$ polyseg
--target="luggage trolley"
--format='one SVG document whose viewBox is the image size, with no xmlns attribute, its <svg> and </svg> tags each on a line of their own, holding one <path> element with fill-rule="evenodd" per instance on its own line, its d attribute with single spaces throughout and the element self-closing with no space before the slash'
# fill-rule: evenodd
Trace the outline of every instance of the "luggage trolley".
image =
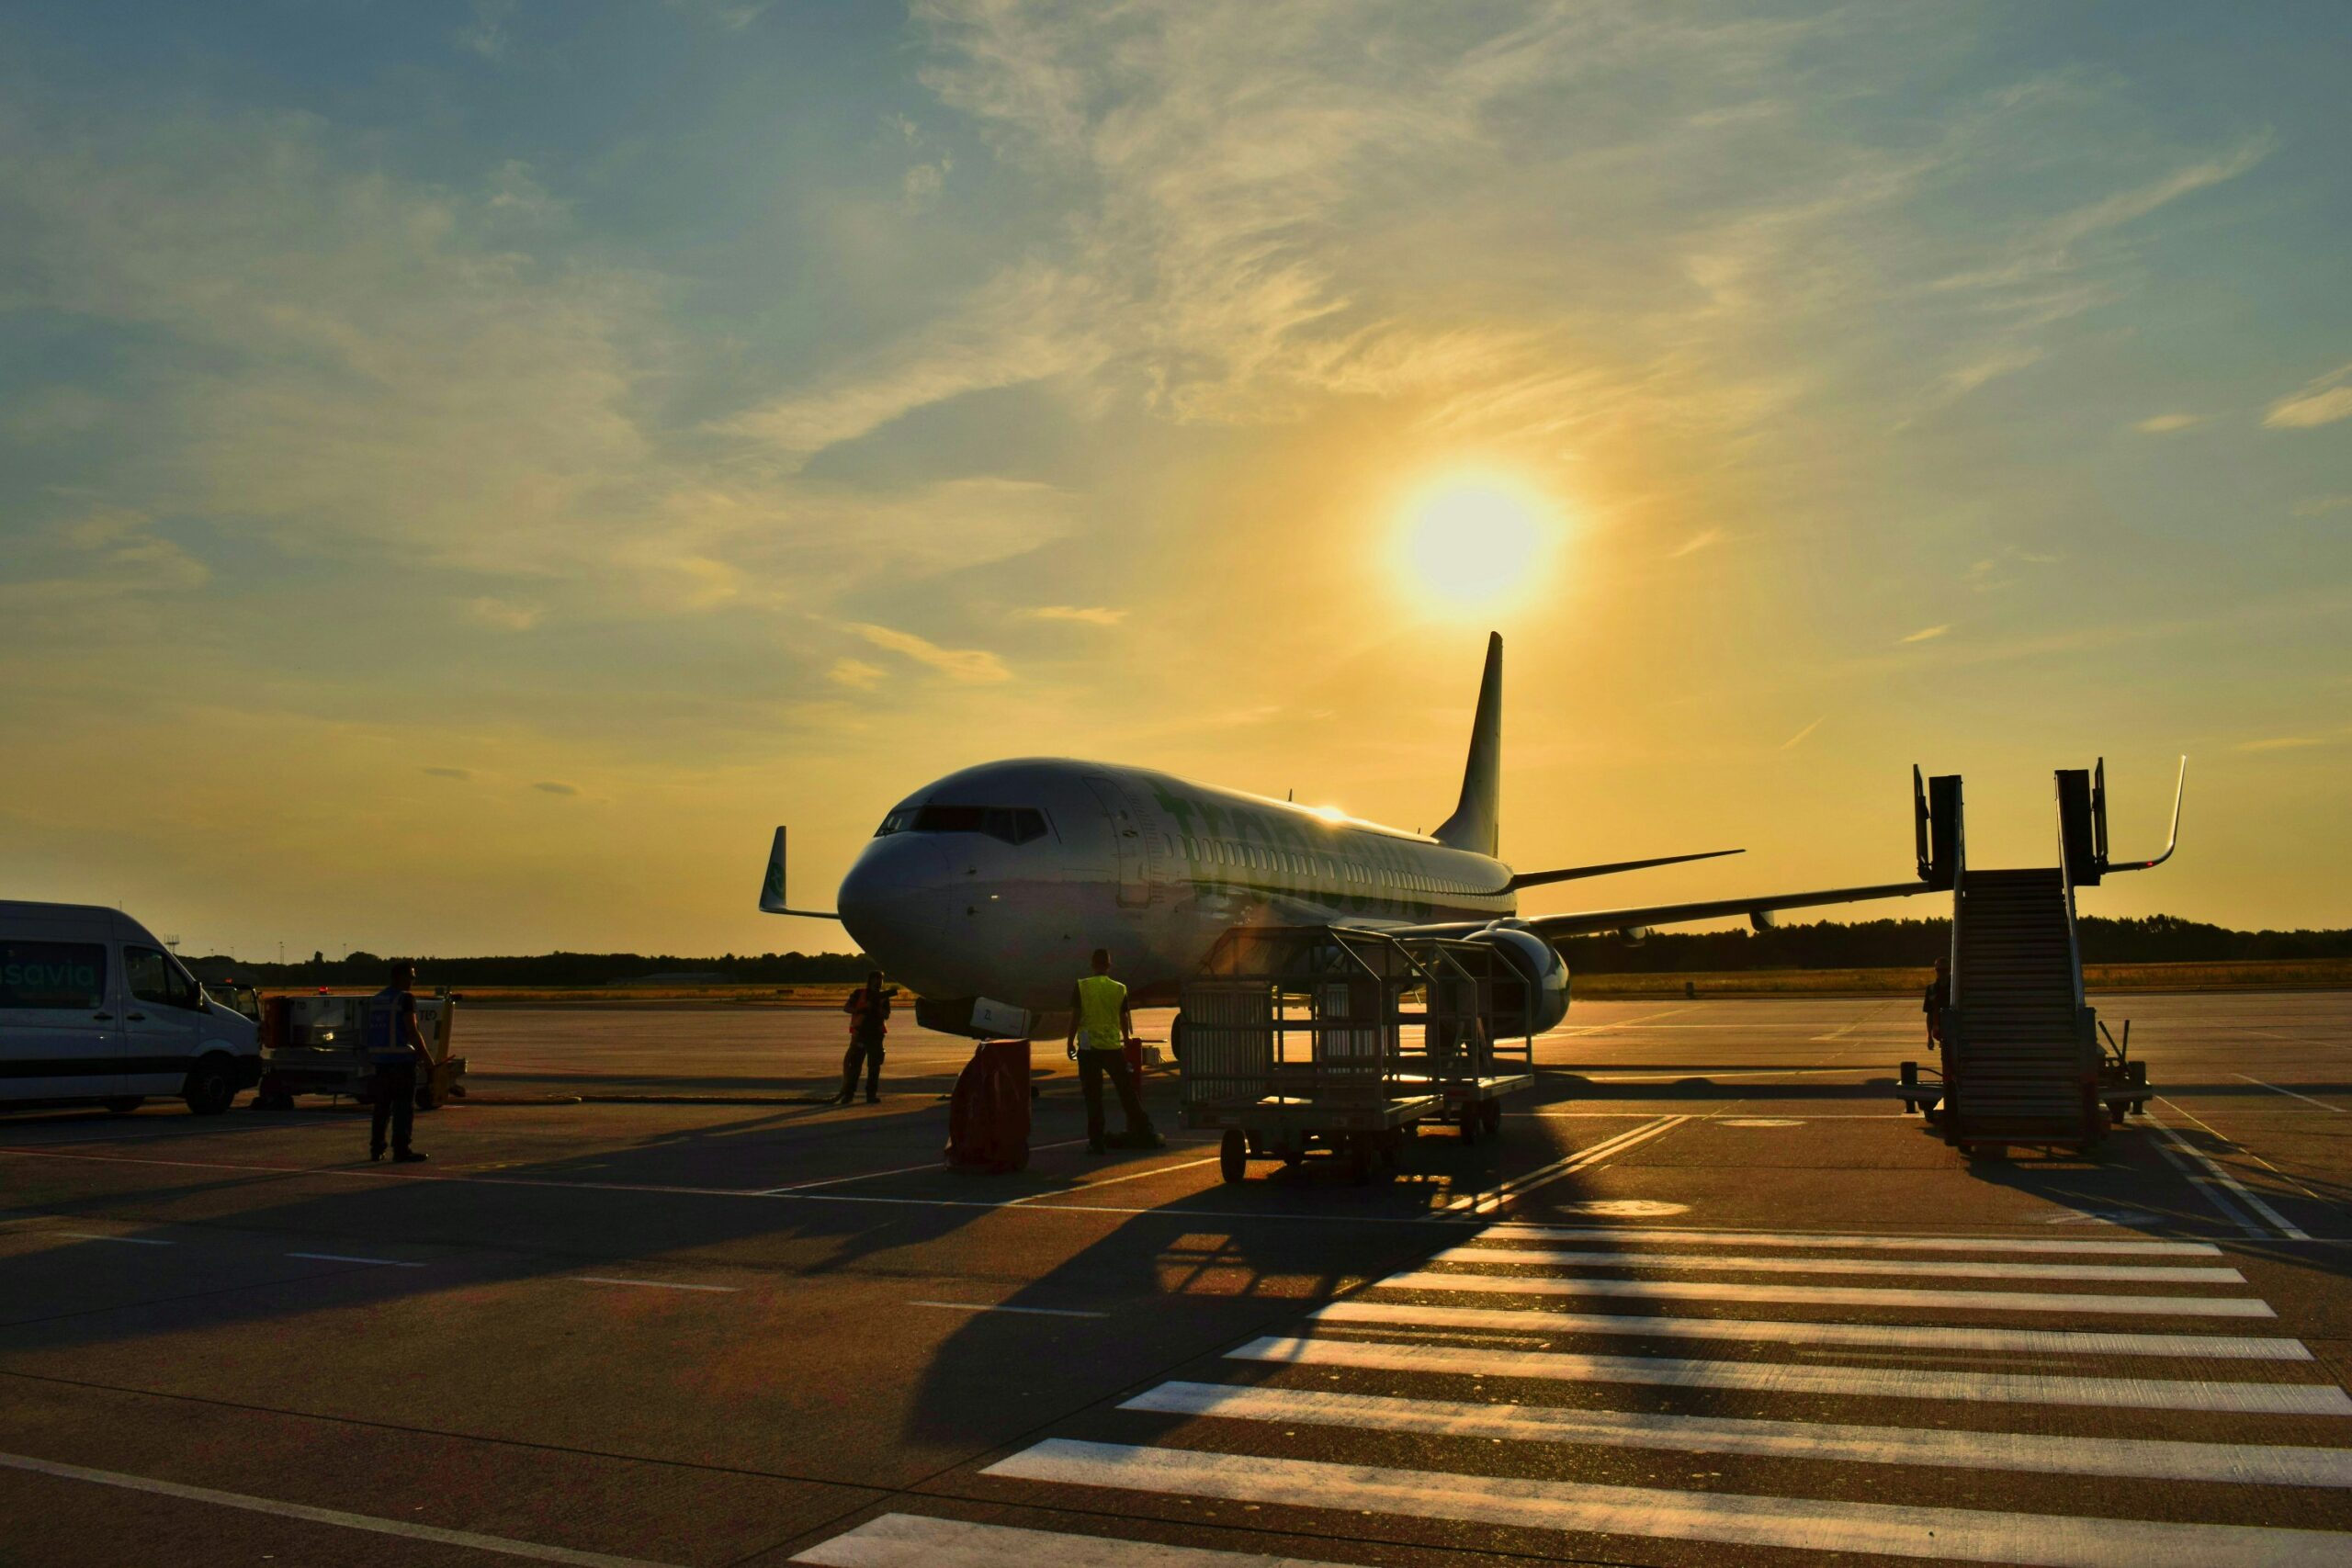
<svg viewBox="0 0 2352 1568">
<path fill-rule="evenodd" d="M 1408 1083 L 1417 1076 L 1440 1094 L 1442 1116 L 1457 1126 L 1464 1142 L 1500 1134 L 1502 1097 L 1533 1085 L 1529 984 L 1492 944 L 1456 939 L 1409 937 L 1397 940 L 1424 976 L 1424 1008 L 1419 1018 L 1399 1011 Z"/>
<path fill-rule="evenodd" d="M 1182 993 L 1185 1043 L 1182 1065 L 1184 1120 L 1188 1128 L 1222 1130 L 1221 1172 L 1227 1182 L 1243 1179 L 1249 1158 L 1277 1158 L 1293 1167 L 1318 1145 L 1345 1161 L 1351 1179 L 1360 1184 L 1395 1173 L 1411 1128 L 1444 1109 L 1446 1089 L 1425 1072 L 1408 1073 L 1401 1039 L 1400 1003 L 1409 992 L 1428 992 L 1432 977 L 1403 942 L 1374 931 L 1328 927 L 1261 927 L 1227 931 Z"/>
</svg>

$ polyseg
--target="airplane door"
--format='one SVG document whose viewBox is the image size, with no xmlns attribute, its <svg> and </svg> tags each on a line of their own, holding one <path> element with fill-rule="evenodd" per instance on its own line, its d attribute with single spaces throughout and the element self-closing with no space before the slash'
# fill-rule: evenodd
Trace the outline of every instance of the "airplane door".
<svg viewBox="0 0 2352 1568">
<path fill-rule="evenodd" d="M 119 1061 L 123 1035 L 107 943 L 0 939 L 0 1099 L 102 1096 L 122 1093 Z"/>
<path fill-rule="evenodd" d="M 1089 776 L 1086 782 L 1111 820 L 1118 864 L 1118 904 L 1123 907 L 1139 907 L 1149 903 L 1148 854 L 1146 829 L 1120 786 L 1109 777 Z"/>
</svg>

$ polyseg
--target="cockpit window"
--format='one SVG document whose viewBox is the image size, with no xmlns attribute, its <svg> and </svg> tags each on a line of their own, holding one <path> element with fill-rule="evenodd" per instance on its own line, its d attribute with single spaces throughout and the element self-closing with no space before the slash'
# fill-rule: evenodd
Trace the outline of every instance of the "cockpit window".
<svg viewBox="0 0 2352 1568">
<path fill-rule="evenodd" d="M 1024 844 L 1045 836 L 1048 828 L 1042 812 L 1035 808 L 942 805 L 929 805 L 918 807 L 902 807 L 888 813 L 876 831 L 876 838 L 902 831 L 927 832 L 982 832 L 1011 844 Z"/>
</svg>

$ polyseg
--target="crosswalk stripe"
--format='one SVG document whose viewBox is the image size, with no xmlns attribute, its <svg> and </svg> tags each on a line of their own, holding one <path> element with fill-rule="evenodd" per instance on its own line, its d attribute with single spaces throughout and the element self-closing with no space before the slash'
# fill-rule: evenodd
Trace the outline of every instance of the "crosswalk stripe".
<svg viewBox="0 0 2352 1568">
<path fill-rule="evenodd" d="M 1959 1251 L 2028 1254 L 2087 1254 L 2153 1257 L 2220 1257 L 2222 1249 L 2211 1243 L 2193 1241 L 2127 1241 L 2000 1237 L 1881 1236 L 1794 1233 L 1724 1232 L 1649 1227 L 1557 1227 L 1507 1222 L 1488 1227 L 1481 1235 L 1510 1239 L 1634 1241 L 1695 1246 L 1779 1247 L 1826 1249 L 1855 1248 L 1905 1251 Z"/>
<path fill-rule="evenodd" d="M 1453 1307 L 1353 1300 L 1328 1303 L 1308 1315 L 1322 1322 L 1648 1337 L 1683 1337 L 1795 1344 L 1916 1348 L 1951 1351 L 2178 1357 L 2310 1362 L 2313 1353 L 2297 1338 L 2015 1329 L 1947 1325 L 1900 1325 L 1586 1314 L 1530 1308 Z"/>
<path fill-rule="evenodd" d="M 2352 1416 L 2352 1396 L 2335 1384 L 2316 1384 L 2113 1378 L 1931 1369 L 1857 1367 L 1763 1361 L 1602 1356 L 1551 1351 L 1397 1344 L 1298 1337 L 1264 1337 L 1226 1353 L 1228 1358 L 1291 1365 L 1335 1366 L 1395 1371 L 1630 1383 L 1683 1388 L 1713 1388 L 1773 1394 L 1833 1395 L 2307 1416 Z"/>
<path fill-rule="evenodd" d="M 1043 1531 L 917 1516 L 888 1514 L 794 1555 L 790 1562 L 832 1568 L 1034 1568 L 1047 1562 L 1061 1568 L 1328 1568 L 1295 1559 L 1121 1539 Z"/>
<path fill-rule="evenodd" d="M 1659 1268 L 1787 1273 L 1902 1275 L 1919 1277 L 2064 1280 L 2067 1280 L 2222 1285 L 2245 1283 L 2243 1275 L 2230 1268 L 1921 1259 L 1760 1258 L 1698 1254 L 1521 1249 L 1470 1245 L 1445 1248 L 1433 1255 L 1432 1261 L 1502 1265 L 1578 1265 L 1616 1269 Z"/>
<path fill-rule="evenodd" d="M 1051 1438 L 986 1468 L 985 1474 L 1020 1480 L 1287 1506 L 1465 1520 L 1485 1525 L 2064 1568 L 2144 1568 L 2151 1562 L 2197 1563 L 2202 1568 L 2337 1568 L 2352 1551 L 2352 1536 L 2336 1532 L 1817 1500 L 1405 1470 Z"/>
<path fill-rule="evenodd" d="M 1154 1413 L 1485 1438 L 1606 1445 L 1838 1461 L 2058 1472 L 2125 1478 L 2294 1486 L 2352 1487 L 2352 1450 L 2046 1436 L 2014 1432 L 1952 1430 L 1680 1416 L 1559 1407 L 1504 1406 L 1268 1386 L 1169 1382 L 1124 1403 L 1119 1408 Z"/>
<path fill-rule="evenodd" d="M 2251 1297 L 2212 1297 L 1839 1286 L 1695 1280 L 1662 1280 L 1412 1271 L 1378 1280 L 1383 1289 L 1556 1295 L 1597 1295 L 1654 1300 L 1682 1300 L 2075 1314 L 2274 1318 L 2277 1313 L 2265 1302 Z"/>
</svg>

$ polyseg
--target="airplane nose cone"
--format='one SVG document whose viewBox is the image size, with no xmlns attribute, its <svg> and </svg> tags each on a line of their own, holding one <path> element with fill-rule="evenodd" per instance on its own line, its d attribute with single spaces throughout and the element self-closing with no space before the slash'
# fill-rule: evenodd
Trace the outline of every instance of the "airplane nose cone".
<svg viewBox="0 0 2352 1568">
<path fill-rule="evenodd" d="M 849 871 L 839 890 L 837 908 L 846 931 L 870 957 L 894 977 L 920 987 L 924 955 L 937 946 L 948 867 L 937 840 L 930 835 L 897 834 L 872 841 Z"/>
</svg>

